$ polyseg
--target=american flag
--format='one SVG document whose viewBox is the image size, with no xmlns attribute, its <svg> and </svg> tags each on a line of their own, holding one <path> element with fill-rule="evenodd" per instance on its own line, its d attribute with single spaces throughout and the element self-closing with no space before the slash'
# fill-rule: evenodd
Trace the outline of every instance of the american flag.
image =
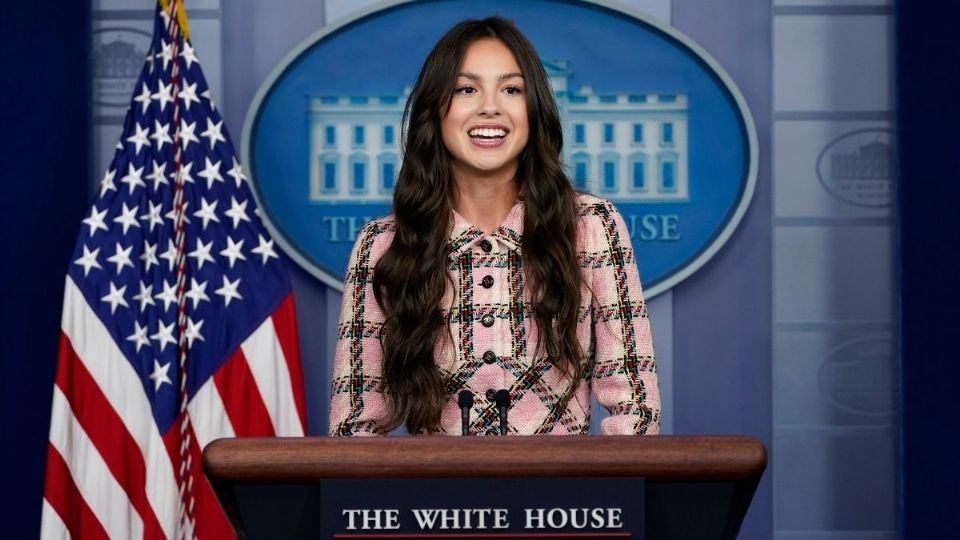
<svg viewBox="0 0 960 540">
<path fill-rule="evenodd" d="M 82 227 L 66 277 L 57 374 L 54 389 L 42 518 L 42 537 L 183 538 L 217 538 L 231 535 L 230 528 L 199 466 L 200 449 L 215 438 L 238 436 L 303 436 L 305 421 L 303 387 L 290 282 L 278 253 L 262 224 L 232 144 L 185 32 L 185 16 L 176 0 L 160 0 L 151 49 L 139 78 L 115 154 Z"/>
</svg>

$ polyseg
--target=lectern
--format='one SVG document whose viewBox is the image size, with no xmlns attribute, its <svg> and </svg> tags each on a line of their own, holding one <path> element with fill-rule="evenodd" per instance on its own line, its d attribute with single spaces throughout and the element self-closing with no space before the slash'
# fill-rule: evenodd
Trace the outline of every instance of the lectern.
<svg viewBox="0 0 960 540">
<path fill-rule="evenodd" d="M 527 538 L 573 538 L 722 539 L 735 538 L 766 464 L 766 449 L 756 438 L 737 436 L 601 436 L 545 437 L 390 437 L 349 439 L 337 438 L 255 438 L 221 439 L 208 444 L 203 453 L 203 468 L 238 536 L 242 538 Z M 595 488 L 596 484 L 614 480 L 614 490 L 627 485 L 627 495 L 616 496 L 642 502 L 634 531 L 591 532 L 588 527 L 572 528 L 577 516 L 560 510 L 548 515 L 535 499 L 526 503 L 527 526 L 566 525 L 561 529 L 510 533 L 497 530 L 491 510 L 500 506 L 499 501 L 486 499 L 479 510 L 476 503 L 457 504 L 457 497 L 474 495 L 473 482 L 479 487 L 540 485 L 562 499 L 577 500 L 576 508 L 590 508 L 590 496 L 609 496 L 608 487 Z M 459 527 L 435 527 L 415 533 L 401 532 L 399 511 L 360 518 L 360 510 L 322 510 L 332 500 L 348 492 L 391 501 L 429 499 L 436 486 L 446 489 L 457 486 L 443 501 L 450 508 L 472 508 L 473 516 L 447 516 Z M 594 521 L 624 519 L 605 503 L 593 511 Z M 323 519 L 344 520 L 339 534 L 330 534 L 330 522 L 324 530 Z M 475 528 L 483 510 L 488 518 L 482 530 Z M 422 530 L 426 514 L 422 508 L 416 516 Z M 474 525 L 469 531 L 463 530 L 461 517 Z M 579 516 L 587 521 L 589 512 Z"/>
</svg>

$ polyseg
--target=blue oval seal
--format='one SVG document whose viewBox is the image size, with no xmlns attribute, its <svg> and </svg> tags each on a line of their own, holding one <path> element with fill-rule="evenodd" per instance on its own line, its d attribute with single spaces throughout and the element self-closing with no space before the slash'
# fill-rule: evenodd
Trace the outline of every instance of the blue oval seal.
<svg viewBox="0 0 960 540">
<path fill-rule="evenodd" d="M 342 279 L 357 230 L 368 220 L 389 212 L 392 188 L 400 161 L 400 123 L 406 96 L 430 48 L 448 28 L 462 19 L 497 14 L 513 19 L 536 46 L 551 79 L 564 126 L 564 162 L 576 187 L 609 199 L 617 205 L 630 228 L 648 298 L 668 289 L 696 271 L 724 245 L 745 213 L 753 194 L 757 172 L 757 139 L 752 117 L 739 90 L 715 60 L 685 35 L 641 13 L 599 3 L 550 0 L 492 4 L 479 0 L 392 2 L 316 32 L 287 55 L 259 89 L 246 118 L 243 135 L 244 154 L 261 212 L 273 235 L 294 260 L 325 283 L 342 291 Z"/>
</svg>

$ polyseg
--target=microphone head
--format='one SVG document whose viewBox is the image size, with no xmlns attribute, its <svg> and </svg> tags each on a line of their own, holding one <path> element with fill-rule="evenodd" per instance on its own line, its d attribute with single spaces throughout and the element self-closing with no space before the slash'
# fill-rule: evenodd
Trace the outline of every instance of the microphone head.
<svg viewBox="0 0 960 540">
<path fill-rule="evenodd" d="M 460 408 L 472 407 L 474 402 L 474 396 L 472 392 L 468 390 L 464 390 L 459 393 L 458 398 L 458 404 Z"/>
<path fill-rule="evenodd" d="M 495 402 L 498 407 L 504 407 L 509 406 L 510 400 L 510 396 L 509 391 L 505 389 L 500 389 L 495 394 Z"/>
</svg>

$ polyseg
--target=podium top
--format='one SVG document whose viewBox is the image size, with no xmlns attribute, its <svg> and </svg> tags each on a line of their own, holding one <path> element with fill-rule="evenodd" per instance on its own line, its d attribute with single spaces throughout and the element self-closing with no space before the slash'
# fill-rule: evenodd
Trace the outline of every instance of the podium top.
<svg viewBox="0 0 960 540">
<path fill-rule="evenodd" d="M 410 437 L 334 438 L 328 437 L 219 439 L 209 444 L 203 451 L 203 467 L 210 478 L 232 482 L 305 482 L 333 478 L 500 477 L 599 476 L 641 476 L 652 480 L 733 481 L 759 478 L 766 465 L 766 449 L 757 438 L 742 436 L 693 436 L 660 435 L 656 436 L 506 437 Z"/>
</svg>

